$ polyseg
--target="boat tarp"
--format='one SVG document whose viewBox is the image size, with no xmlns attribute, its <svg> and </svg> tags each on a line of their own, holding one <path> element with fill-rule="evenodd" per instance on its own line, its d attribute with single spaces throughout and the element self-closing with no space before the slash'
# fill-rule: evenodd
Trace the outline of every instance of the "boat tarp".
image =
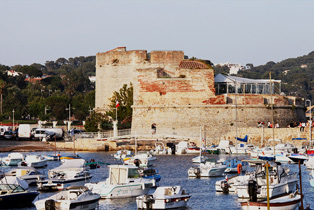
<svg viewBox="0 0 314 210">
<path fill-rule="evenodd" d="M 61 165 L 60 166 L 53 169 L 52 170 L 56 172 L 61 171 L 73 169 L 82 169 L 84 167 L 85 161 L 84 159 L 72 159 L 68 160 L 64 160 L 66 161 Z"/>
<path fill-rule="evenodd" d="M 0 180 L 0 183 L 3 184 L 10 184 L 19 185 L 24 189 L 28 189 L 28 185 L 27 181 L 24 180 L 14 176 L 5 176 L 4 178 Z"/>
</svg>

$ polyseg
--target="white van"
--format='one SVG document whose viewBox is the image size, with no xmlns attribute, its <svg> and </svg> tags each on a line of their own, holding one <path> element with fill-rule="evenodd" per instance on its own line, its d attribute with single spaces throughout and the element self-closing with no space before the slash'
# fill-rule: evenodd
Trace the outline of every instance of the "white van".
<svg viewBox="0 0 314 210">
<path fill-rule="evenodd" d="M 31 139 L 32 137 L 31 131 L 31 127 L 30 124 L 20 124 L 18 130 L 18 138 L 25 139 Z"/>
<path fill-rule="evenodd" d="M 59 139 L 63 138 L 63 130 L 59 128 L 37 128 L 35 131 L 34 137 L 36 140 L 41 139 L 44 137 L 46 137 L 47 132 L 52 133 L 54 133 L 57 139 Z"/>
</svg>

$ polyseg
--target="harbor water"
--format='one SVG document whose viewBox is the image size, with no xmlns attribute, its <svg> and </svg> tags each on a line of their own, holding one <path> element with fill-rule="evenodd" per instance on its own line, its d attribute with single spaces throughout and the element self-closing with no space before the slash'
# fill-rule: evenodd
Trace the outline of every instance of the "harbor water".
<svg viewBox="0 0 314 210">
<path fill-rule="evenodd" d="M 197 155 L 157 155 L 157 160 L 155 161 L 154 168 L 156 168 L 161 176 L 160 186 L 168 186 L 179 185 L 188 191 L 192 196 L 188 203 L 188 209 L 214 209 L 235 210 L 242 209 L 238 201 L 237 195 L 233 193 L 228 194 L 216 193 L 215 188 L 215 182 L 224 178 L 225 177 L 203 178 L 199 179 L 195 178 L 189 178 L 187 173 L 189 168 L 197 165 L 192 163 L 192 157 Z M 79 152 L 78 154 L 87 161 L 94 159 L 97 161 L 107 163 L 99 165 L 101 168 L 90 170 L 93 175 L 92 182 L 98 182 L 107 178 L 109 172 L 106 164 L 121 164 L 121 161 L 114 160 L 113 152 Z M 101 199 L 99 203 L 99 209 L 122 210 L 133 210 L 137 209 L 135 198 L 122 199 Z M 309 171 L 302 165 L 303 194 L 305 195 L 304 203 L 305 207 L 308 203 L 314 208 L 314 189 L 309 183 L 308 175 Z M 55 161 L 49 161 L 47 167 L 43 169 L 39 169 L 40 172 L 47 174 L 48 170 L 58 166 L 62 163 Z M 228 159 L 235 157 L 234 155 L 207 155 L 208 157 L 217 159 L 217 160 L 221 158 Z M 298 164 L 287 164 L 282 165 L 290 168 L 291 172 L 295 172 L 299 170 Z M 35 200 L 44 198 L 51 195 L 53 193 L 41 193 Z M 54 152 L 29 152 L 24 154 L 54 154 Z M 13 167 L 4 167 L 0 168 L 5 172 L 9 171 Z M 22 209 L 20 210 L 36 210 L 35 206 Z M 62 152 L 63 157 L 64 156 L 73 154 L 70 152 Z M 1 153 L 0 157 L 4 157 L 8 155 L 8 153 Z M 238 156 L 242 159 L 247 159 L 249 156 Z M 36 187 L 30 187 L 30 190 L 36 190 Z"/>
</svg>

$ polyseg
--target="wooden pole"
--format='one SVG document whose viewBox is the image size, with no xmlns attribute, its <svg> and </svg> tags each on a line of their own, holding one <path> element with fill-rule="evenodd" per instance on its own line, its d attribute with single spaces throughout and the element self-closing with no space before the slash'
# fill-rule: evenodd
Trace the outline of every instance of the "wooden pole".
<svg viewBox="0 0 314 210">
<path fill-rule="evenodd" d="M 302 187 L 302 183 L 301 168 L 301 164 L 299 159 L 299 175 L 300 187 L 301 199 L 301 203 L 300 210 L 304 210 L 303 203 L 303 196 Z"/>
<path fill-rule="evenodd" d="M 265 165 L 266 169 L 266 176 L 267 190 L 267 210 L 270 210 L 270 206 L 269 195 L 269 181 L 268 177 L 269 179 L 268 167 L 268 163 L 267 161 Z"/>
<path fill-rule="evenodd" d="M 55 157 L 56 155 L 56 134 L 55 136 Z"/>
</svg>

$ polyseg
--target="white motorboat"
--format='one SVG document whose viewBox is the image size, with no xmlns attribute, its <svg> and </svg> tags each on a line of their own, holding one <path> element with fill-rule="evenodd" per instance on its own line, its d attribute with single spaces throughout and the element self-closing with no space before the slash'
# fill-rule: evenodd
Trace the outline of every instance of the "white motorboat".
<svg viewBox="0 0 314 210">
<path fill-rule="evenodd" d="M 5 176 L 14 176 L 24 180 L 30 185 L 36 184 L 38 179 L 43 179 L 47 176 L 45 175 L 44 175 L 35 169 L 31 167 L 20 167 L 10 170 L 9 172 L 5 173 Z"/>
<path fill-rule="evenodd" d="M 113 155 L 116 160 L 123 160 L 123 159 L 132 157 L 134 155 L 132 151 L 128 150 L 119 150 L 116 152 L 117 153 Z"/>
<path fill-rule="evenodd" d="M 137 208 L 140 209 L 168 209 L 179 208 L 183 208 L 187 206 L 187 203 L 191 196 L 184 190 L 179 186 L 164 186 L 162 187 L 158 187 L 154 193 L 149 195 L 145 195 L 139 196 L 136 198 Z"/>
<path fill-rule="evenodd" d="M 306 155 L 300 154 L 292 154 L 289 156 L 287 157 L 293 161 L 293 162 L 298 163 L 300 162 L 301 164 L 305 163 L 303 162 L 309 159 L 308 158 Z"/>
<path fill-rule="evenodd" d="M 202 156 L 197 156 L 192 158 L 192 162 L 195 163 L 203 163 L 207 160 L 205 159 L 209 159 L 205 156 L 201 155 Z"/>
<path fill-rule="evenodd" d="M 146 167 L 153 166 L 153 162 L 158 159 L 150 153 L 152 152 L 143 151 L 141 151 L 132 157 L 124 159 L 124 164 L 129 165 L 133 165 L 139 167 Z"/>
<path fill-rule="evenodd" d="M 97 193 L 103 198 L 118 198 L 135 197 L 141 195 L 147 194 L 150 188 L 155 185 L 155 179 L 146 179 L 141 177 L 138 170 L 138 167 L 133 166 L 129 165 L 109 165 L 109 177 L 104 181 L 96 183 L 88 183 L 84 185 L 93 191 L 93 193 Z"/>
<path fill-rule="evenodd" d="M 279 162 L 274 165 L 269 167 L 269 198 L 271 198 L 295 191 L 298 180 L 297 177 L 297 173 L 290 174 L 288 168 L 283 168 Z M 265 169 L 262 164 L 265 164 L 265 161 L 256 162 L 256 168 L 254 172 L 254 178 L 248 180 L 248 183 L 236 185 L 238 197 L 244 199 L 250 198 L 249 191 L 250 187 L 257 189 L 257 199 L 263 199 L 267 198 L 266 173 Z"/>
<path fill-rule="evenodd" d="M 47 159 L 44 157 L 40 155 L 28 155 L 26 156 L 24 161 L 27 166 L 37 168 L 42 168 L 47 166 Z"/>
<path fill-rule="evenodd" d="M 248 153 L 248 149 L 245 144 L 241 143 L 239 144 L 237 144 L 236 146 L 230 145 L 229 147 L 232 155 L 233 154 L 246 154 Z"/>
<path fill-rule="evenodd" d="M 206 163 L 202 163 L 197 167 L 193 167 L 189 168 L 188 172 L 188 176 L 191 177 L 207 177 L 222 176 L 222 175 L 227 167 L 226 165 L 222 165 L 221 163 L 218 164 L 215 159 L 208 159 L 204 162 Z"/>
<path fill-rule="evenodd" d="M 226 178 L 222 180 L 216 181 L 215 186 L 216 192 L 222 192 L 226 193 L 231 192 L 237 193 L 237 186 L 239 185 L 243 185 L 248 183 L 248 180 L 253 179 L 251 172 L 241 176 L 237 175 L 229 177 L 226 174 Z"/>
<path fill-rule="evenodd" d="M 24 188 L 18 184 L 17 184 L 0 183 L 0 208 L 3 209 L 12 209 L 16 208 L 25 207 L 31 205 L 39 193 L 35 191 L 28 191 Z"/>
<path fill-rule="evenodd" d="M 24 159 L 24 155 L 21 153 L 11 153 L 6 157 L 2 158 L 1 161 L 4 165 L 9 166 L 17 166 L 19 162 L 23 161 Z"/>
<path fill-rule="evenodd" d="M 292 193 L 293 194 L 289 194 L 271 199 L 269 200 L 269 204 L 270 210 L 293 210 L 297 209 L 298 206 L 301 201 L 301 195 Z M 267 200 L 263 200 L 261 201 L 249 201 L 241 202 L 241 206 L 243 210 L 266 210 L 268 209 L 267 204 Z"/>
<path fill-rule="evenodd" d="M 84 167 L 85 163 L 85 159 L 70 159 L 72 160 L 67 160 L 60 166 L 54 169 L 52 169 L 48 171 L 48 175 L 49 179 L 43 180 L 39 180 L 37 183 L 38 190 L 49 190 L 54 189 L 55 185 L 57 185 L 59 190 L 60 189 L 64 189 L 71 186 L 84 186 L 85 183 L 89 182 L 92 177 L 91 173 L 87 170 Z M 51 185 L 53 186 L 49 186 L 49 183 L 53 184 Z"/>
<path fill-rule="evenodd" d="M 85 187 L 72 187 L 65 190 L 64 190 L 47 198 L 39 200 L 34 203 L 36 207 L 37 210 L 43 210 L 47 209 L 47 206 L 52 208 L 49 209 L 68 210 L 90 210 L 98 208 L 98 204 L 100 197 L 98 194 L 93 193 Z"/>
</svg>

